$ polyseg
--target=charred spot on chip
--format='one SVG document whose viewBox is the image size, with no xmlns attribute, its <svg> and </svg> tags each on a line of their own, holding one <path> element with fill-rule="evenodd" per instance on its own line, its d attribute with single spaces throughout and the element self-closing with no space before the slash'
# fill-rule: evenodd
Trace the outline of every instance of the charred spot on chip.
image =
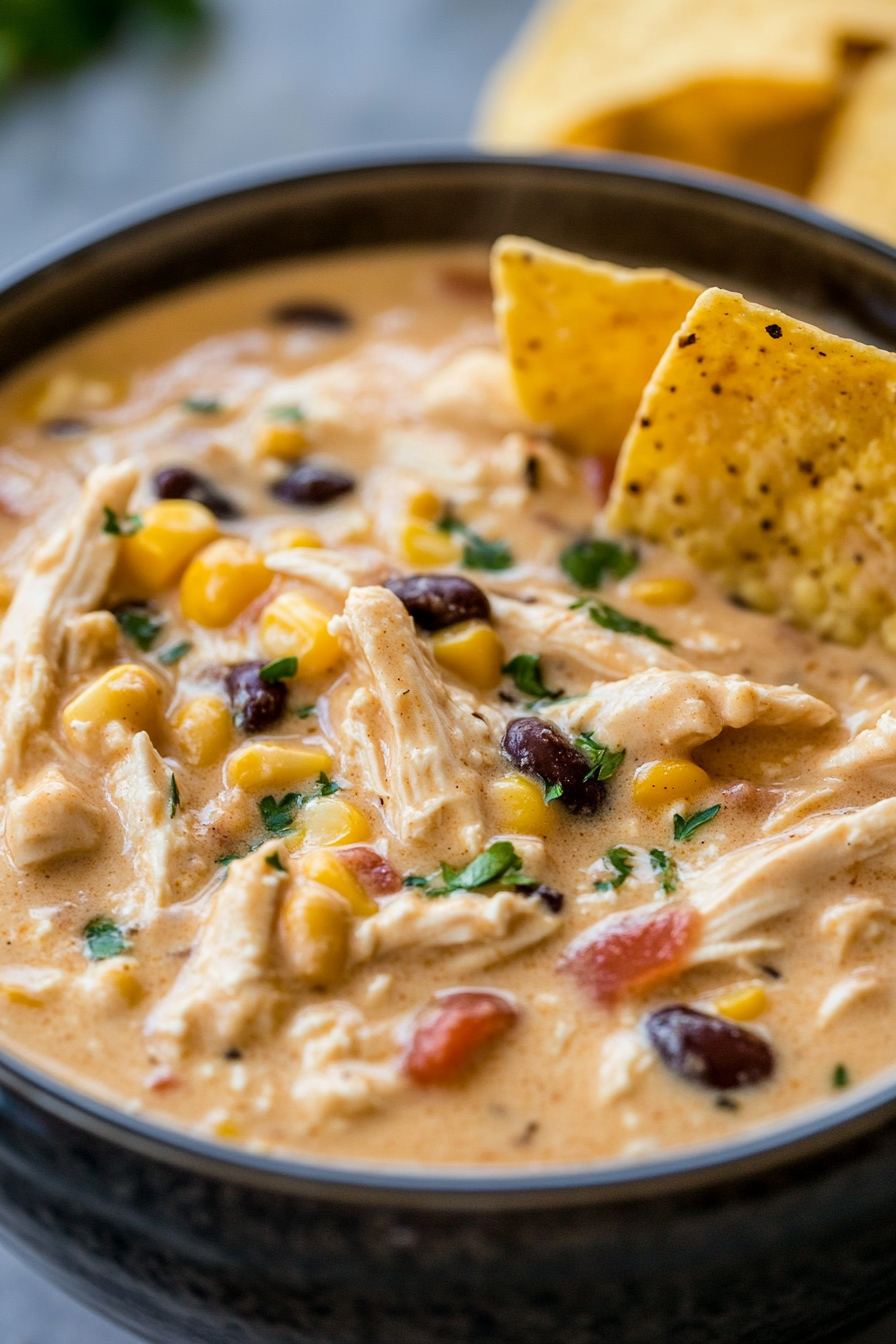
<svg viewBox="0 0 896 1344">
<path fill-rule="evenodd" d="M 711 387 L 712 394 L 718 395 L 722 393 L 722 388 L 720 384 L 714 383 Z"/>
<path fill-rule="evenodd" d="M 783 333 L 781 326 L 776 323 L 770 323 L 765 328 L 768 335 L 773 339 L 779 339 L 782 337 Z"/>
<path fill-rule="evenodd" d="M 689 333 L 688 335 L 678 337 L 678 344 L 679 348 L 684 348 L 696 343 L 697 337 L 695 333 Z"/>
<path fill-rule="evenodd" d="M 814 463 L 810 460 L 799 460 L 797 464 L 799 471 L 807 475 L 811 475 L 814 470 Z"/>
<path fill-rule="evenodd" d="M 647 428 L 651 426 L 651 422 L 650 418 L 646 417 L 642 417 L 640 422 L 642 427 Z"/>
</svg>

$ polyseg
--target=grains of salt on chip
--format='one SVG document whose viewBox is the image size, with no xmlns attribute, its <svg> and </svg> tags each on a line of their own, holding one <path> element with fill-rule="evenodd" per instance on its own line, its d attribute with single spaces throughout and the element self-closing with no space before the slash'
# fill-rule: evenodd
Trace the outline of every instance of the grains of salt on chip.
<svg viewBox="0 0 896 1344">
<path fill-rule="evenodd" d="M 761 610 L 777 613 L 834 640 L 857 645 L 896 609 L 896 355 L 827 333 L 719 288 L 703 292 L 657 367 L 624 445 L 608 508 L 609 525 L 666 544 L 710 572 L 727 591 Z"/>
<path fill-rule="evenodd" d="M 550 425 L 560 444 L 577 453 L 611 455 L 618 451 L 646 383 L 673 333 L 677 330 L 701 288 L 667 270 L 631 269 L 595 261 L 523 238 L 507 236 L 497 240 L 492 251 L 492 276 L 496 313 L 522 408 L 534 421 Z"/>
</svg>

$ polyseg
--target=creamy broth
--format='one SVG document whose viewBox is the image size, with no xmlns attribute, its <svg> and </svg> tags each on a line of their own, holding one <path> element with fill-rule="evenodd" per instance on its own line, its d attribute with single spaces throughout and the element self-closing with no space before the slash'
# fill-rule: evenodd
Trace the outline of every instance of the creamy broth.
<svg viewBox="0 0 896 1344">
<path fill-rule="evenodd" d="M 885 818 L 858 812 L 891 797 L 896 757 L 883 716 L 896 697 L 896 660 L 876 642 L 845 649 L 733 604 L 685 561 L 639 542 L 633 570 L 585 592 L 557 565 L 562 551 L 599 528 L 605 484 L 594 463 L 566 457 L 516 410 L 494 329 L 483 253 L 406 251 L 271 268 L 170 296 L 98 327 L 22 370 L 0 392 L 0 565 L 12 603 L 0 639 L 0 726 L 8 790 L 0 882 L 0 1029 L 4 1046 L 80 1088 L 132 1111 L 262 1151 L 429 1163 L 562 1162 L 636 1154 L 718 1138 L 831 1096 L 896 1061 L 892 868 Z M 708 1086 L 678 1076 L 650 1041 L 650 1014 L 682 1004 L 769 1047 L 772 1075 L 745 1086 Z M 695 907 L 700 913 L 665 974 L 608 990 L 597 984 L 586 931 L 631 909 L 649 918 Z M 540 718 L 586 754 L 595 743 L 626 754 L 610 775 L 554 797 L 501 748 L 508 723 Z M 171 543 L 151 553 L 158 472 L 177 467 L 197 473 L 233 505 L 170 570 Z M 383 584 L 414 574 L 463 576 L 489 598 L 490 618 L 429 632 Z M 484 992 L 494 1036 L 442 1078 L 414 1066 L 456 990 Z M 514 856 L 490 884 L 450 890 L 451 874 L 502 841 Z M 246 542 L 220 609 L 207 572 L 222 544 L 211 531 Z M 253 694 L 284 701 L 271 721 L 256 725 L 227 670 L 254 663 Z M 328 469 L 294 491 L 337 492 L 328 502 L 287 503 L 283 482 L 308 465 Z M 137 669 L 117 700 L 82 694 L 121 663 Z M 540 655 L 536 671 L 554 699 L 499 669 L 517 655 Z M 609 630 L 590 616 L 596 600 L 649 628 L 647 635 Z M 270 614 L 298 599 L 317 618 L 313 640 Z M 675 815 L 693 823 L 718 805 L 687 837 L 675 839 Z"/>
</svg>

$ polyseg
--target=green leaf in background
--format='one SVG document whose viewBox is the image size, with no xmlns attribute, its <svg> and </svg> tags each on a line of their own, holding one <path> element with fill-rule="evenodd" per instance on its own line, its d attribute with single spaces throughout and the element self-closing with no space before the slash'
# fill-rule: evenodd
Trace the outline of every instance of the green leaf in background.
<svg viewBox="0 0 896 1344">
<path fill-rule="evenodd" d="M 119 607 L 113 613 L 120 628 L 126 637 L 132 641 L 143 651 L 149 651 L 163 626 L 165 620 L 154 613 L 147 605 L 134 603 Z"/>
<path fill-rule="evenodd" d="M 663 635 L 653 626 L 629 617 L 609 604 L 595 600 L 588 604 L 588 613 L 595 623 L 614 632 L 631 634 L 647 638 L 658 644 L 668 647 L 673 646 L 673 641 Z M 572 604 L 578 606 L 583 604 Z"/>
<path fill-rule="evenodd" d="M 625 747 L 614 753 L 609 747 L 597 742 L 589 730 L 578 735 L 574 740 L 574 745 L 588 760 L 591 768 L 585 778 L 586 782 L 595 776 L 600 781 L 608 780 L 614 775 L 621 765 L 626 753 Z"/>
<path fill-rule="evenodd" d="M 547 688 L 542 679 L 540 654 L 518 654 L 502 667 L 502 673 L 511 677 L 516 687 L 525 694 L 532 696 L 536 699 L 555 699 L 563 694 L 562 690 L 552 691 Z"/>
<path fill-rule="evenodd" d="M 674 840 L 685 841 L 690 839 L 696 830 L 710 821 L 717 815 L 721 808 L 721 804 L 716 804 L 691 816 L 687 819 L 676 813 L 673 818 L 673 830 Z"/>
<path fill-rule="evenodd" d="M 441 864 L 442 874 L 446 891 L 463 890 L 472 890 L 498 880 L 506 875 L 518 872 L 522 866 L 522 861 L 510 841 L 497 841 L 461 870 L 456 870 L 446 863 Z"/>
<path fill-rule="evenodd" d="M 672 894 L 677 888 L 678 878 L 677 865 L 674 859 L 662 849 L 654 848 L 649 851 L 649 855 L 652 869 L 661 876 L 661 883 L 662 891 L 667 895 Z"/>
<path fill-rule="evenodd" d="M 91 920 L 83 930 L 87 957 L 92 960 L 103 960 L 123 954 L 129 950 L 129 946 L 122 931 L 116 923 L 107 917 L 99 916 Z"/>
<path fill-rule="evenodd" d="M 607 851 L 604 860 L 616 874 L 613 878 L 594 882 L 594 888 L 600 892 L 619 888 L 631 874 L 633 853 L 624 846 L 616 846 Z"/>
<path fill-rule="evenodd" d="M 585 539 L 565 547 L 559 558 L 559 566 L 575 584 L 584 589 L 598 589 L 606 576 L 621 579 L 628 575 L 638 564 L 638 555 L 616 543 L 600 539 Z"/>
</svg>

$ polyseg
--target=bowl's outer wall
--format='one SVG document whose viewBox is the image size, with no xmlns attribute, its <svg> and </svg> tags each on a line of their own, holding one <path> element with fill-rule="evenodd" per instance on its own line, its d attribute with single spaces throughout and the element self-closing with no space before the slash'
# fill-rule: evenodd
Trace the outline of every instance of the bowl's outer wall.
<svg viewBox="0 0 896 1344">
<path fill-rule="evenodd" d="M 471 1210 L 444 1199 L 440 1207 L 417 1208 L 367 1195 L 355 1201 L 253 1186 L 245 1172 L 218 1175 L 102 1138 L 59 1114 L 13 1082 L 0 1091 L 0 1219 L 6 1230 L 77 1292 L 123 1323 L 155 1340 L 255 1344 L 466 1344 L 487 1339 L 511 1344 L 810 1344 L 884 1311 L 896 1298 L 896 1125 L 890 1122 L 821 1155 L 736 1181 L 722 1175 L 694 1191 L 635 1200 L 554 1199 L 550 1207 Z M 896 345 L 896 255 L 845 230 L 829 231 L 806 210 L 775 213 L 755 193 L 715 192 L 674 172 L 610 159 L 599 172 L 567 164 L 487 160 L 472 154 L 440 162 L 370 166 L 237 186 L 229 194 L 181 204 L 162 219 L 138 219 L 114 235 L 47 258 L 36 271 L 12 277 L 0 299 L 0 371 L 127 305 L 188 283 L 263 262 L 348 248 L 414 243 L 479 242 L 513 231 L 628 263 L 665 265 L 773 298 L 782 306 L 822 315 L 881 344 Z"/>
</svg>

